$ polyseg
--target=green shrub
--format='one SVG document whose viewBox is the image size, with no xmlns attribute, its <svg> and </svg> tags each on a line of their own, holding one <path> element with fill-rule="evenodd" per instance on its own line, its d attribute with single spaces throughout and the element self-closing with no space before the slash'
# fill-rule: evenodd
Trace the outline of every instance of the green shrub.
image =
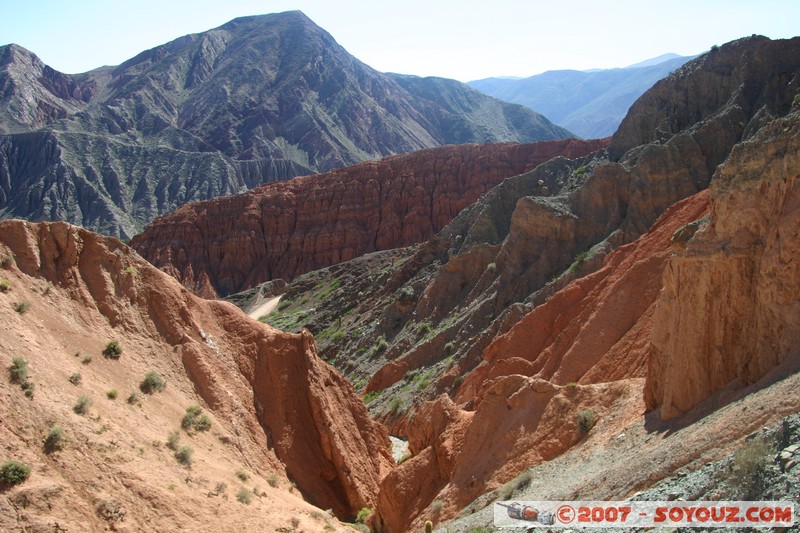
<svg viewBox="0 0 800 533">
<path fill-rule="evenodd" d="M 19 302 L 14 304 L 13 307 L 16 312 L 20 314 L 24 314 L 30 307 L 30 303 L 26 301 L 22 301 L 24 302 Z"/>
<path fill-rule="evenodd" d="M 66 441 L 66 437 L 63 429 L 57 426 L 53 426 L 47 435 L 43 440 L 43 448 L 46 453 L 51 453 L 63 449 L 64 445 Z"/>
<path fill-rule="evenodd" d="M 162 391 L 166 388 L 166 381 L 155 372 L 149 370 L 145 375 L 139 387 L 142 392 L 146 394 L 153 394 Z"/>
<path fill-rule="evenodd" d="M 389 345 L 385 338 L 380 338 L 374 348 L 374 353 L 379 354 L 383 352 L 387 349 Z"/>
<path fill-rule="evenodd" d="M 27 361 L 21 357 L 13 357 L 11 366 L 9 368 L 9 378 L 12 383 L 21 385 L 27 382 L 28 378 L 28 372 Z"/>
<path fill-rule="evenodd" d="M 597 416 L 595 412 L 591 410 L 587 409 L 579 411 L 576 415 L 576 424 L 579 430 L 582 434 L 588 433 L 594 426 L 597 420 Z"/>
<path fill-rule="evenodd" d="M 431 324 L 428 322 L 424 322 L 419 324 L 418 328 L 418 332 L 423 335 L 429 333 L 431 330 Z"/>
<path fill-rule="evenodd" d="M 9 291 L 11 287 L 11 283 L 9 280 L 3 279 L 1 280 L 0 281 L 0 292 L 4 292 L 4 293 Z"/>
<path fill-rule="evenodd" d="M 167 440 L 167 447 L 173 451 L 177 451 L 180 438 L 180 434 L 178 431 L 174 431 L 169 434 Z"/>
<path fill-rule="evenodd" d="M 10 460 L 3 463 L 0 467 L 0 481 L 7 485 L 14 485 L 25 481 L 29 476 L 32 468 L 28 465 L 14 460 Z"/>
<path fill-rule="evenodd" d="M 253 495 L 251 491 L 244 487 L 240 487 L 236 495 L 236 499 L 241 503 L 246 505 L 252 503 Z"/>
<path fill-rule="evenodd" d="M 119 359 L 123 352 L 122 348 L 117 340 L 111 340 L 104 349 L 102 353 L 106 357 L 112 359 Z"/>
<path fill-rule="evenodd" d="M 793 99 L 792 104 L 793 108 L 795 106 L 800 105 L 800 93 L 799 93 L 795 95 Z"/>
<path fill-rule="evenodd" d="M 390 412 L 393 414 L 397 414 L 401 409 L 402 405 L 402 401 L 399 397 L 395 397 L 391 400 L 390 405 Z"/>
<path fill-rule="evenodd" d="M 87 365 L 92 361 L 93 357 L 91 354 L 84 354 L 82 359 L 81 362 L 82 364 Z"/>
<path fill-rule="evenodd" d="M 197 431 L 208 431 L 212 424 L 211 419 L 207 415 L 203 414 L 195 420 L 194 425 L 194 429 Z"/>
<path fill-rule="evenodd" d="M 129 275 L 133 275 L 136 273 L 136 269 L 132 266 L 128 266 L 124 271 L 125 273 Z"/>
<path fill-rule="evenodd" d="M 27 381 L 21 385 L 21 387 L 23 391 L 25 396 L 29 398 L 32 398 L 34 394 L 34 383 L 29 381 Z"/>
<path fill-rule="evenodd" d="M 356 523 L 364 524 L 368 519 L 374 512 L 374 509 L 368 507 L 364 507 L 357 512 L 356 519 Z"/>
<path fill-rule="evenodd" d="M 13 256 L 5 254 L 0 257 L 0 265 L 4 269 L 10 269 L 15 263 Z"/>
<path fill-rule="evenodd" d="M 111 389 L 106 392 L 106 397 L 111 400 L 115 400 L 118 396 L 118 390 L 114 388 L 115 389 Z"/>
<path fill-rule="evenodd" d="M 175 457 L 181 465 L 190 466 L 192 463 L 192 458 L 194 451 L 191 447 L 187 446 L 182 446 L 175 451 Z"/>
<path fill-rule="evenodd" d="M 211 419 L 206 415 L 202 414 L 202 409 L 198 404 L 193 404 L 187 408 L 181 423 L 182 428 L 187 431 L 193 430 L 198 431 L 207 431 L 211 426 Z"/>
<path fill-rule="evenodd" d="M 492 262 L 488 264 L 487 263 L 486 270 L 490 272 L 494 272 L 496 270 L 497 266 L 495 262 Z"/>
<path fill-rule="evenodd" d="M 368 393 L 363 397 L 364 404 L 368 405 L 374 401 L 380 395 L 382 391 L 372 391 Z"/>
<path fill-rule="evenodd" d="M 247 482 L 249 479 L 249 474 L 243 470 L 239 469 L 241 470 L 237 470 L 235 474 L 238 479 L 243 482 Z"/>
<path fill-rule="evenodd" d="M 737 451 L 733 458 L 730 483 L 738 493 L 735 497 L 747 500 L 760 498 L 766 486 L 766 470 L 773 452 L 772 445 L 763 439 L 753 439 Z"/>
<path fill-rule="evenodd" d="M 126 400 L 128 404 L 132 405 L 139 404 L 140 402 L 140 397 L 135 391 L 130 393 Z"/>
<path fill-rule="evenodd" d="M 92 401 L 87 397 L 82 395 L 78 399 L 73 407 L 73 411 L 77 414 L 84 415 L 90 406 Z"/>
<path fill-rule="evenodd" d="M 588 167 L 585 165 L 581 165 L 583 166 L 578 167 L 575 172 L 579 176 L 584 174 L 588 171 Z"/>
<path fill-rule="evenodd" d="M 78 385 L 82 382 L 82 377 L 80 373 L 73 373 L 68 379 L 69 382 L 74 385 Z"/>
</svg>

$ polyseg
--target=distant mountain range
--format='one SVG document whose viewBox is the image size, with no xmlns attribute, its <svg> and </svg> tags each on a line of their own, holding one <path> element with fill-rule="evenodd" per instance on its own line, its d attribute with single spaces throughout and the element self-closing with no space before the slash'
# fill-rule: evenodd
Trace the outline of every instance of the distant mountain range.
<svg viewBox="0 0 800 533">
<path fill-rule="evenodd" d="M 664 55 L 623 68 L 584 71 L 568 70 L 550 71 L 526 78 L 496 77 L 473 81 L 467 84 L 487 94 L 505 101 L 524 105 L 544 115 L 555 123 L 585 138 L 597 138 L 609 136 L 614 133 L 634 101 L 657 82 L 692 58 L 669 54 Z"/>
<path fill-rule="evenodd" d="M 0 218 L 23 218 L 31 220 L 63 220 L 111 235 L 129 238 L 155 217 L 187 202 L 240 192 L 266 182 L 325 171 L 388 155 L 448 144 L 502 141 L 527 142 L 575 136 L 524 106 L 502 102 L 456 81 L 381 74 L 354 58 L 327 33 L 299 11 L 239 18 L 211 31 L 186 36 L 144 52 L 116 67 L 105 67 L 83 74 L 69 75 L 54 71 L 28 50 L 14 44 L 0 47 Z"/>
</svg>

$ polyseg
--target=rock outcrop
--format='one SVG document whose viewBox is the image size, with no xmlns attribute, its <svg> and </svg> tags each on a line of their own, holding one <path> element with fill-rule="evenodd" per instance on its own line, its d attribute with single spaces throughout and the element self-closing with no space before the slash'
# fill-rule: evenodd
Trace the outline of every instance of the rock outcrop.
<svg viewBox="0 0 800 533">
<path fill-rule="evenodd" d="M 675 255 L 668 264 L 657 305 L 646 396 L 650 407 L 660 407 L 661 417 L 667 420 L 687 411 L 716 392 L 732 383 L 740 386 L 753 383 L 789 356 L 797 353 L 800 336 L 800 239 L 797 229 L 800 224 L 800 110 L 795 103 L 795 111 L 787 117 L 775 121 L 746 142 L 739 144 L 718 171 L 710 187 L 712 209 L 710 218 L 698 227 L 690 227 L 675 236 Z"/>
<path fill-rule="evenodd" d="M 83 336 L 84 350 L 99 354 L 105 341 L 94 331 L 118 338 L 124 346 L 132 347 L 118 364 L 138 368 L 152 365 L 169 375 L 176 387 L 186 392 L 195 391 L 229 433 L 225 442 L 234 442 L 253 470 L 289 476 L 308 500 L 323 509 L 332 509 L 340 518 L 351 518 L 358 509 L 374 504 L 379 483 L 391 466 L 390 444 L 385 429 L 373 422 L 349 383 L 339 373 L 316 356 L 316 346 L 309 333 L 287 334 L 251 320 L 228 302 L 202 300 L 185 290 L 173 279 L 148 264 L 122 242 L 62 223 L 28 223 L 20 221 L 0 221 L 0 248 L 11 271 L 19 271 L 12 284 L 35 280 L 50 283 L 53 292 L 63 296 L 70 317 L 93 334 Z M 72 345 L 66 344 L 52 355 L 54 364 L 72 360 Z M 107 370 L 117 377 L 122 370 L 115 366 Z M 157 430 L 165 436 L 172 428 L 164 427 Z M 47 394 L 48 383 L 43 384 L 40 394 Z"/>
<path fill-rule="evenodd" d="M 131 245 L 153 264 L 163 269 L 200 294 L 227 295 L 275 278 L 290 279 L 309 271 L 351 259 L 369 252 L 407 246 L 425 241 L 447 224 L 463 209 L 505 178 L 526 172 L 543 162 L 558 156 L 574 158 L 602 148 L 607 141 L 565 140 L 528 144 L 455 145 L 386 158 L 327 173 L 263 186 L 242 195 L 187 205 L 157 220 L 131 241 Z"/>
<path fill-rule="evenodd" d="M 327 33 L 298 11 L 284 13 L 238 18 L 218 28 L 186 36 L 144 52 L 118 66 L 105 67 L 77 75 L 62 74 L 44 65 L 34 54 L 16 45 L 0 46 L 0 134 L 0 196 L 0 217 L 39 220 L 62 220 L 121 237 L 131 237 L 156 216 L 171 211 L 183 203 L 237 193 L 267 182 L 335 169 L 384 156 L 448 144 L 498 142 L 526 142 L 575 136 L 525 107 L 496 100 L 456 81 L 427 78 L 408 78 L 379 73 L 352 57 Z M 50 156 L 46 162 L 38 160 L 44 152 Z"/>
</svg>

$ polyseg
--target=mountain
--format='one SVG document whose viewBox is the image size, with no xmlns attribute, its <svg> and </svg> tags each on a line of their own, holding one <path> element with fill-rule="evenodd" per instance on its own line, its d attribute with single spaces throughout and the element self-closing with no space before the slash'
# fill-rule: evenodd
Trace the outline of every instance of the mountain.
<svg viewBox="0 0 800 533">
<path fill-rule="evenodd" d="M 797 400 L 784 404 L 781 392 L 796 386 L 796 286 L 793 269 L 799 242 L 791 228 L 796 216 L 795 156 L 800 148 L 800 38 L 780 40 L 752 37 L 726 44 L 692 60 L 656 84 L 636 101 L 606 148 L 575 159 L 556 158 L 496 185 L 422 245 L 372 254 L 297 277 L 289 283 L 277 309 L 262 320 L 288 331 L 307 329 L 317 337 L 321 356 L 342 371 L 362 393 L 373 415 L 387 425 L 392 435 L 408 439 L 410 456 L 381 482 L 376 518 L 380 531 L 418 530 L 427 519 L 441 523 L 479 511 L 527 484 L 515 478 L 532 467 L 551 472 L 545 493 L 565 499 L 625 498 L 676 472 L 719 457 L 711 444 L 680 449 L 682 430 L 707 415 L 718 421 L 708 428 L 692 427 L 690 432 L 734 452 L 748 436 L 800 409 Z M 627 457 L 623 451 L 638 447 L 657 458 L 662 434 L 671 459 L 652 462 Z M 763 407 L 765 414 L 738 421 L 743 408 L 715 411 L 733 400 Z M 750 498 L 717 480 L 720 496 Z M 601 460 L 607 449 L 626 461 Z"/>
<path fill-rule="evenodd" d="M 131 246 L 152 263 L 170 273 L 198 293 L 211 297 L 235 293 L 272 279 L 291 279 L 307 272 L 354 258 L 370 252 L 407 246 L 425 241 L 451 221 L 461 210 L 506 178 L 525 172 L 554 157 L 577 157 L 606 146 L 606 140 L 583 141 L 570 139 L 526 144 L 504 143 L 448 146 L 389 157 L 322 174 L 262 186 L 242 194 L 189 204 L 155 220 L 131 240 Z"/>
<path fill-rule="evenodd" d="M 585 138 L 598 138 L 612 135 L 625 116 L 631 104 L 657 81 L 678 68 L 691 58 L 667 54 L 657 58 L 624 68 L 587 71 L 566 70 L 550 71 L 523 79 L 513 80 L 501 78 L 490 78 L 468 82 L 469 85 L 499 99 L 524 105 L 544 115 L 554 122 Z"/>
<path fill-rule="evenodd" d="M 309 334 L 286 334 L 258 323 L 230 304 L 204 300 L 191 294 L 117 240 L 63 223 L 31 223 L 17 220 L 0 222 L 0 313 L 5 329 L 0 341 L 0 407 L 3 463 L 12 460 L 31 466 L 30 478 L 17 486 L 0 479 L 0 529 L 56 530 L 195 531 L 211 530 L 264 531 L 264 524 L 313 530 L 348 530 L 332 514 L 352 521 L 359 509 L 375 504 L 378 484 L 392 466 L 387 430 L 372 420 L 349 382 L 317 356 L 315 342 Z M 107 349 L 113 338 L 118 349 L 112 352 Z"/>
<path fill-rule="evenodd" d="M 113 235 L 130 237 L 153 218 L 187 202 L 240 192 L 264 183 L 325 171 L 393 154 L 454 143 L 502 141 L 516 142 L 566 138 L 573 135 L 523 107 L 499 102 L 457 82 L 433 79 L 400 82 L 397 77 L 379 73 L 351 56 L 328 34 L 299 11 L 236 19 L 214 30 L 186 36 L 144 52 L 116 67 L 106 67 L 78 75 L 64 75 L 43 64 L 34 54 L 16 45 L 0 47 L 0 211 L 0 216 L 42 220 L 64 220 Z"/>
</svg>

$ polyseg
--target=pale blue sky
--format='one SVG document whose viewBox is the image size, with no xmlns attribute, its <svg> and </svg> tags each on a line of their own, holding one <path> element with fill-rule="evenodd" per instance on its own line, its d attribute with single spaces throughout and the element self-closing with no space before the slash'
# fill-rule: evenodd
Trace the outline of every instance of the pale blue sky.
<svg viewBox="0 0 800 533">
<path fill-rule="evenodd" d="M 327 31 L 354 56 L 378 70 L 420 75 L 436 75 L 465 81 L 499 75 L 528 76 L 552 69 L 618 68 L 669 52 L 688 55 L 706 51 L 712 46 L 755 33 L 774 38 L 786 38 L 800 34 L 800 0 L 676 0 L 656 2 L 649 0 L 579 0 L 543 1 L 406 0 L 394 2 L 357 0 L 151 0 L 124 2 L 112 0 L 0 0 L 0 44 L 17 43 L 33 51 L 54 69 L 69 73 L 83 72 L 107 64 L 116 65 L 142 51 L 181 36 L 214 28 L 235 17 L 300 9 Z"/>
</svg>

